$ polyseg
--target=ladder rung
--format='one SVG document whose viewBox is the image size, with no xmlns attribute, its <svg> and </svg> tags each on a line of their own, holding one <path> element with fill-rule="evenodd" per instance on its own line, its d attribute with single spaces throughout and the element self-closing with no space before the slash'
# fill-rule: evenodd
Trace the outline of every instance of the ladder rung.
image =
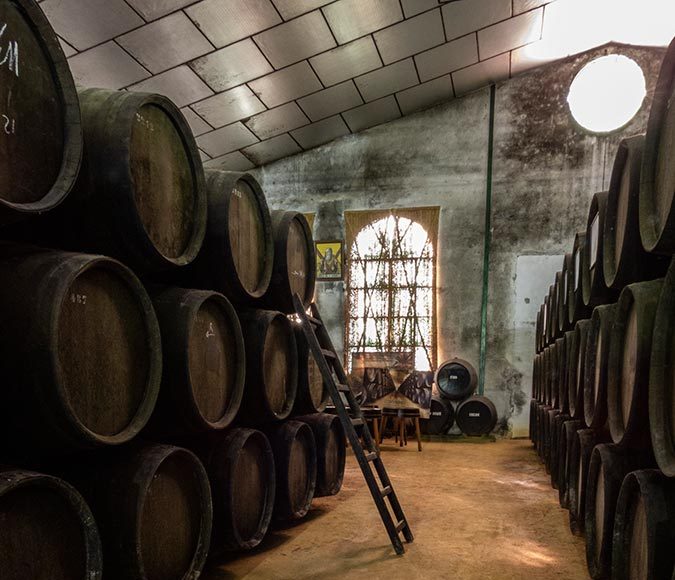
<svg viewBox="0 0 675 580">
<path fill-rule="evenodd" d="M 391 486 L 387 486 L 381 490 L 380 491 L 381 495 L 383 498 L 387 496 L 392 493 L 393 490 Z"/>
<path fill-rule="evenodd" d="M 368 462 L 373 461 L 378 457 L 377 453 L 375 452 L 372 452 L 365 454 L 365 457 Z"/>
<path fill-rule="evenodd" d="M 407 527 L 407 524 L 406 520 L 402 520 L 398 522 L 395 529 L 397 534 L 398 533 L 404 528 Z"/>
<path fill-rule="evenodd" d="M 324 357 L 335 359 L 337 359 L 337 355 L 332 351 L 327 349 L 323 349 L 322 347 L 321 351 Z"/>
<path fill-rule="evenodd" d="M 337 385 L 336 383 L 337 390 L 341 392 L 350 392 L 350 389 L 348 385 L 338 383 Z"/>
<path fill-rule="evenodd" d="M 309 315 L 306 315 L 306 316 L 310 323 L 315 325 L 316 326 L 323 326 L 323 325 L 322 321 Z"/>
<path fill-rule="evenodd" d="M 352 418 L 351 421 L 353 426 L 359 426 L 364 425 L 364 421 L 363 418 Z"/>
</svg>

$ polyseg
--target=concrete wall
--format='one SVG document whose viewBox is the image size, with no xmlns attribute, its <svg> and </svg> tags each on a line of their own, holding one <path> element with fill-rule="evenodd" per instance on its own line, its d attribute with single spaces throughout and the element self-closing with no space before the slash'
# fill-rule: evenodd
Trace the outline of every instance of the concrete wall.
<svg viewBox="0 0 675 580">
<path fill-rule="evenodd" d="M 490 259 L 485 394 L 494 401 L 500 415 L 500 431 L 517 437 L 526 435 L 536 312 L 565 252 L 570 251 L 574 233 L 584 228 L 591 194 L 607 187 L 615 150 L 621 138 L 644 130 L 663 50 L 610 45 L 545 67 L 497 85 L 496 92 L 492 209 L 492 239 Z M 344 210 L 440 205 L 437 289 L 438 293 L 438 360 L 458 356 L 479 365 L 489 114 L 489 89 L 484 90 L 271 164 L 256 170 L 271 207 L 316 212 L 315 233 L 316 238 L 344 238 Z M 632 57 L 643 67 L 649 93 L 638 115 L 622 130 L 607 136 L 589 135 L 572 121 L 565 101 L 569 84 L 582 65 L 599 55 L 618 51 Z M 317 284 L 317 299 L 336 346 L 343 346 L 344 283 L 322 282 Z"/>
</svg>

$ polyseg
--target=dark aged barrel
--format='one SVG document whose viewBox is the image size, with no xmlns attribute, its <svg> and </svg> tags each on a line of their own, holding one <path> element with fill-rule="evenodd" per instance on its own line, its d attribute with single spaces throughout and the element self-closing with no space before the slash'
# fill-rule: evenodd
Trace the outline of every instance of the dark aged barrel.
<svg viewBox="0 0 675 580">
<path fill-rule="evenodd" d="M 591 577 L 595 579 L 609 578 L 611 570 L 612 548 L 612 541 L 616 504 L 624 477 L 631 471 L 649 466 L 645 454 L 638 451 L 624 451 L 614 445 L 600 444 L 593 449 L 589 465 L 586 490 L 585 523 L 587 564 Z"/>
<path fill-rule="evenodd" d="M 557 305 L 558 309 L 557 315 L 558 329 L 561 334 L 573 328 L 568 318 L 569 300 L 569 291 L 571 283 L 573 283 L 573 266 L 571 253 L 565 253 L 561 274 Z"/>
<path fill-rule="evenodd" d="M 552 337 L 557 340 L 561 335 L 558 323 L 559 304 L 562 287 L 562 271 L 556 272 L 553 287 L 553 299 L 551 320 L 552 328 Z"/>
<path fill-rule="evenodd" d="M 552 320 L 554 308 L 554 286 L 552 283 L 549 287 L 549 291 L 547 296 L 547 300 L 545 300 L 546 310 L 546 328 L 545 332 L 547 345 L 551 345 L 555 340 L 554 336 L 555 332 L 553 328 Z"/>
<path fill-rule="evenodd" d="M 606 286 L 620 291 L 625 285 L 643 280 L 650 280 L 664 275 L 668 262 L 663 258 L 645 252 L 640 238 L 639 223 L 639 203 L 640 173 L 643 155 L 644 135 L 637 135 L 620 141 L 613 168 L 608 195 L 604 233 L 603 271 Z"/>
<path fill-rule="evenodd" d="M 673 361 L 673 353 L 675 349 L 675 266 L 673 262 L 664 281 L 655 317 L 649 373 L 649 423 L 653 450 L 659 467 L 668 477 L 675 477 L 675 377 Z"/>
<path fill-rule="evenodd" d="M 552 405 L 552 385 L 555 375 L 556 352 L 555 345 L 547 346 L 545 350 L 544 373 L 544 393 L 543 402 L 547 405 Z"/>
<path fill-rule="evenodd" d="M 564 334 L 562 340 L 562 348 L 560 349 L 559 360 L 558 385 L 558 396 L 560 408 L 563 413 L 569 413 L 569 395 L 568 378 L 569 374 L 568 369 L 570 365 L 570 353 L 574 334 L 571 330 Z"/>
<path fill-rule="evenodd" d="M 572 254 L 572 269 L 571 284 L 568 290 L 569 294 L 568 299 L 568 319 L 571 324 L 590 316 L 590 309 L 584 304 L 583 295 L 583 273 L 586 268 L 586 252 L 585 247 L 587 238 L 585 232 L 577 232 L 574 239 Z"/>
<path fill-rule="evenodd" d="M 243 338 L 239 320 L 232 306 L 224 296 L 215 292 L 174 288 L 159 289 L 153 296 L 153 302 L 160 325 L 164 366 L 161 388 L 156 408 L 149 425 L 149 429 L 166 437 L 196 434 L 225 428 L 231 423 L 238 412 L 243 392 L 245 376 L 245 358 Z"/>
<path fill-rule="evenodd" d="M 576 435 L 576 432 L 583 427 L 582 421 L 576 420 L 566 420 L 561 425 L 561 430 L 558 436 L 558 478 L 559 502 L 562 508 L 569 509 L 570 493 L 569 495 L 568 483 L 570 479 L 570 469 L 573 439 Z"/>
<path fill-rule="evenodd" d="M 454 409 L 449 401 L 443 398 L 434 395 L 431 400 L 430 407 L 430 414 L 429 418 L 420 420 L 421 433 L 432 435 L 440 435 L 444 434 L 453 426 L 455 418 Z"/>
<path fill-rule="evenodd" d="M 90 505 L 101 534 L 106 576 L 120 580 L 179 580 L 199 577 L 208 553 L 212 524 L 212 502 L 207 474 L 202 464 L 192 452 L 182 448 L 165 445 L 133 445 L 127 448 L 111 450 L 92 461 L 77 467 L 69 477 Z"/>
<path fill-rule="evenodd" d="M 558 481 L 560 465 L 559 458 L 559 437 L 561 433 L 564 422 L 570 419 L 569 415 L 563 413 L 559 413 L 553 417 L 552 416 L 550 427 L 550 437 L 551 441 L 550 446 L 550 456 L 549 465 L 551 480 L 551 484 L 554 489 L 559 489 Z"/>
<path fill-rule="evenodd" d="M 650 360 L 654 322 L 659 298 L 663 284 L 663 279 L 627 285 L 622 292 L 617 307 L 611 334 L 608 364 L 608 410 L 609 426 L 612 439 L 616 444 L 628 444 L 634 447 L 650 447 L 648 396 Z"/>
<path fill-rule="evenodd" d="M 457 407 L 455 419 L 458 427 L 466 436 L 480 436 L 490 434 L 496 425 L 498 417 L 496 409 L 492 401 L 482 396 L 474 396 L 465 400 Z"/>
<path fill-rule="evenodd" d="M 586 232 L 586 243 L 584 247 L 585 257 L 585 266 L 582 270 L 582 285 L 583 303 L 587 306 L 592 308 L 598 305 L 608 303 L 615 298 L 616 292 L 608 289 L 605 284 L 603 269 L 604 259 L 604 240 L 603 233 L 605 226 L 608 192 L 600 192 L 593 195 L 590 206 Z"/>
<path fill-rule="evenodd" d="M 213 502 L 213 530 L 211 538 L 211 554 L 216 555 L 225 551 L 249 550 L 260 544 L 268 529 L 271 520 L 275 496 L 275 474 L 274 459 L 271 446 L 266 436 L 260 431 L 244 428 L 236 428 L 217 438 L 201 453 L 209 478 Z"/>
<path fill-rule="evenodd" d="M 293 408 L 297 392 L 298 376 L 298 353 L 292 324 L 286 316 L 280 312 L 257 310 L 238 311 L 242 327 L 246 353 L 246 376 L 245 387 L 238 419 L 245 423 L 257 424 L 267 421 L 283 420 L 289 416 Z"/>
<path fill-rule="evenodd" d="M 0 568 L 3 580 L 27 580 L 31 579 L 58 580 L 100 580 L 102 576 L 102 559 L 101 546 L 97 527 L 90 510 L 84 500 L 76 490 L 60 479 L 36 473 L 0 467 Z"/>
<path fill-rule="evenodd" d="M 0 411 L 0 431 L 14 450 L 31 454 L 63 452 L 103 445 L 116 445 L 129 441 L 144 427 L 156 403 L 161 371 L 161 345 L 157 319 L 146 291 L 132 272 L 120 263 L 105 257 L 54 251 L 0 243 L 0 278 L 12 282 L 0 285 L 0 374 L 3 378 Z"/>
<path fill-rule="evenodd" d="M 75 87 L 70 70 L 55 33 L 37 3 L 31 0 L 11 0 L 0 4 L 0 60 L 0 181 L 0 224 L 13 221 L 26 214 L 45 212 L 55 207 L 67 196 L 75 181 L 80 167 L 83 143 L 79 104 Z"/>
<path fill-rule="evenodd" d="M 309 425 L 313 432 L 316 444 L 317 462 L 317 473 L 314 497 L 323 497 L 337 494 L 341 489 L 344 475 L 346 450 L 345 439 L 345 434 L 338 416 L 320 413 L 298 417 L 294 419 Z"/>
<path fill-rule="evenodd" d="M 196 257 L 205 235 L 207 202 L 203 170 L 194 137 L 183 115 L 171 101 L 163 96 L 134 92 L 88 89 L 80 92 L 84 133 L 84 162 L 75 193 L 64 207 L 66 214 L 72 221 L 73 248 L 99 252 L 118 258 L 136 270 L 145 273 L 152 273 L 190 264 Z"/>
<path fill-rule="evenodd" d="M 254 177 L 247 173 L 243 173 L 208 170 L 206 174 L 208 197 L 208 211 L 207 232 L 201 252 L 190 273 L 201 287 L 222 292 L 236 305 L 259 305 L 270 284 L 272 274 L 274 251 L 270 213 L 262 189 Z"/>
<path fill-rule="evenodd" d="M 294 415 L 322 412 L 330 401 L 330 392 L 325 388 L 320 370 L 311 352 L 302 327 L 294 324 L 294 331 L 297 348 L 298 366 L 297 393 L 293 409 Z"/>
<path fill-rule="evenodd" d="M 557 452 L 557 447 L 554 441 L 554 434 L 553 427 L 555 419 L 561 412 L 557 409 L 549 409 L 544 415 L 543 419 L 544 443 L 544 461 L 547 473 L 551 473 L 553 465 L 554 456 Z"/>
<path fill-rule="evenodd" d="M 590 327 L 590 320 L 584 319 L 576 323 L 571 343 L 568 364 L 568 403 L 570 415 L 575 419 L 585 421 L 584 410 L 584 382 L 585 360 L 587 344 L 588 331 Z"/>
<path fill-rule="evenodd" d="M 273 271 L 269 287 L 264 299 L 266 307 L 288 313 L 294 313 L 293 295 L 297 293 L 305 306 L 309 306 L 313 299 L 315 286 L 316 258 L 313 237 L 308 222 L 302 213 L 293 211 L 283 211 L 277 210 L 271 212 L 271 220 L 274 243 Z"/>
<path fill-rule="evenodd" d="M 317 456 L 315 439 L 312 430 L 308 424 L 298 421 L 292 420 L 279 424 L 266 426 L 266 432 L 272 445 L 276 470 L 276 499 L 273 517 L 277 520 L 291 520 L 303 518 L 308 513 L 315 491 L 317 472 Z"/>
<path fill-rule="evenodd" d="M 597 306 L 593 313 L 587 339 L 584 376 L 584 415 L 586 425 L 593 429 L 600 429 L 604 427 L 607 420 L 607 390 L 608 368 L 611 329 L 616 315 L 617 304 Z"/>
<path fill-rule="evenodd" d="M 547 420 L 547 414 L 551 407 L 547 405 L 540 405 L 537 410 L 537 451 L 542 463 L 546 463 L 546 452 L 548 447 L 547 445 L 545 424 Z"/>
<path fill-rule="evenodd" d="M 458 401 L 465 399 L 474 392 L 477 384 L 477 376 L 474 367 L 466 361 L 458 358 L 454 358 L 439 364 L 435 377 L 435 381 L 441 395 L 449 400 Z"/>
<path fill-rule="evenodd" d="M 535 449 L 537 448 L 537 414 L 540 403 L 537 402 L 536 399 L 531 399 L 530 403 L 529 412 L 529 437 L 532 442 Z"/>
<path fill-rule="evenodd" d="M 675 139 L 675 106 L 673 96 L 675 92 L 675 41 L 670 44 L 662 64 L 652 102 L 645 140 L 640 183 L 639 210 L 641 241 L 647 251 L 671 255 L 675 252 L 675 212 L 673 208 L 675 193 L 675 168 L 673 143 Z"/>
<path fill-rule="evenodd" d="M 549 382 L 548 387 L 549 391 L 548 402 L 553 408 L 558 408 L 559 404 L 558 378 L 559 370 L 559 343 L 557 339 L 550 348 L 548 382 Z"/>
<path fill-rule="evenodd" d="M 612 562 L 612 578 L 618 580 L 669 579 L 675 571 L 675 553 L 672 548 L 675 544 L 675 479 L 669 479 L 657 470 L 646 469 L 632 472 L 625 477 L 617 500 L 614 527 Z"/>
<path fill-rule="evenodd" d="M 541 341 L 541 337 L 543 325 L 542 319 L 543 315 L 543 303 L 539 309 L 537 313 L 535 327 L 535 353 L 538 354 L 541 352 L 542 348 Z"/>
</svg>

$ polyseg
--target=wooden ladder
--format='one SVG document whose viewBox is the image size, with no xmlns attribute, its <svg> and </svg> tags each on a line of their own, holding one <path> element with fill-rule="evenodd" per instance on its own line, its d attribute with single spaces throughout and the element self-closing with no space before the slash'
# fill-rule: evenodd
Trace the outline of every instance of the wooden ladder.
<svg viewBox="0 0 675 580">
<path fill-rule="evenodd" d="M 343 427 L 396 553 L 400 555 L 405 551 L 400 535 L 401 532 L 407 542 L 412 542 L 414 537 L 398 499 L 359 405 L 348 384 L 348 379 L 338 357 L 315 304 L 310 305 L 311 316 L 307 314 L 299 297 L 296 293 L 293 299 L 296 313 L 300 320 L 312 354 L 317 362 L 323 378 L 324 384 L 328 389 Z M 356 431 L 357 426 L 361 426 L 365 449 Z M 379 482 L 370 466 L 372 462 L 379 477 Z M 384 499 L 389 501 L 390 510 Z M 333 371 L 338 381 L 336 382 Z"/>
</svg>

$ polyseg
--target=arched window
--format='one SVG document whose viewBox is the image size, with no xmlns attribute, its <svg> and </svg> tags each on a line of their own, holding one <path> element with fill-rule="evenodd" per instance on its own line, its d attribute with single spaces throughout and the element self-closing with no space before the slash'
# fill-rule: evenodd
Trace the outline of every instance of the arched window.
<svg viewBox="0 0 675 580">
<path fill-rule="evenodd" d="M 372 352 L 400 353 L 414 357 L 414 368 L 422 371 L 434 368 L 434 282 L 435 248 L 429 234 L 421 224 L 406 217 L 392 214 L 372 221 L 359 230 L 349 247 L 348 310 L 347 333 L 348 363 L 351 368 L 355 354 Z"/>
</svg>

